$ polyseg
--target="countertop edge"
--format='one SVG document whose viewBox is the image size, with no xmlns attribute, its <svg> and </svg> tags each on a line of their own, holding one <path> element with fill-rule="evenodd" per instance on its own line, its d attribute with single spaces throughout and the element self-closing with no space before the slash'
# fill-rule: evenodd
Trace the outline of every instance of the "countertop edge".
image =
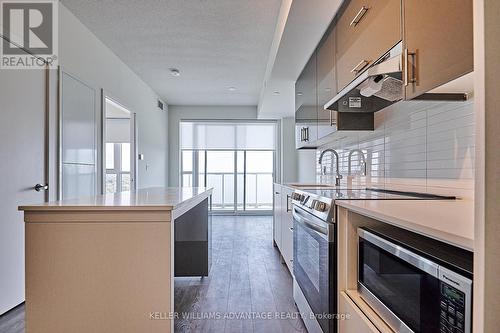
<svg viewBox="0 0 500 333">
<path fill-rule="evenodd" d="M 18 206 L 18 211 L 29 212 L 44 212 L 53 211 L 68 212 L 91 211 L 112 211 L 116 212 L 123 211 L 172 211 L 188 207 L 193 203 L 198 203 L 211 196 L 214 188 L 209 188 L 204 191 L 188 199 L 173 205 L 171 204 L 153 204 L 122 206 L 110 206 L 80 204 L 70 205 L 22 205 Z"/>
<path fill-rule="evenodd" d="M 338 206 L 367 217 L 411 231 L 464 249 L 470 251 L 474 252 L 474 240 L 449 233 L 445 231 L 428 227 L 417 222 L 404 219 L 397 216 L 389 215 L 363 207 L 361 207 L 349 201 L 337 200 L 336 205 Z"/>
</svg>

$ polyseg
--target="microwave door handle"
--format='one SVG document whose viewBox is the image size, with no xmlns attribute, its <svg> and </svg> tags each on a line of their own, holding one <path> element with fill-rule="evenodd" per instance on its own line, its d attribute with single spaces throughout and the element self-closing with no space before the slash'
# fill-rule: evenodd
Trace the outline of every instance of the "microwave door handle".
<svg viewBox="0 0 500 333">
<path fill-rule="evenodd" d="M 439 279 L 439 275 L 438 272 L 439 266 L 435 263 L 425 258 L 402 247 L 384 239 L 370 232 L 364 230 L 358 227 L 358 236 L 362 238 L 380 248 L 401 259 L 411 265 Z"/>
<path fill-rule="evenodd" d="M 296 209 L 294 209 L 293 212 L 293 217 L 296 222 L 302 225 L 308 229 L 313 231 L 317 234 L 324 239 L 328 240 L 328 229 L 317 225 L 300 216 Z"/>
</svg>

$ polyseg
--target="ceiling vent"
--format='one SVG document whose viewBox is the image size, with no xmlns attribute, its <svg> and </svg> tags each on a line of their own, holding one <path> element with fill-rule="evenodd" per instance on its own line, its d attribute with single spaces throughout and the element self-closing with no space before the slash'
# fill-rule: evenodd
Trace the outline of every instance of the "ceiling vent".
<svg viewBox="0 0 500 333">
<path fill-rule="evenodd" d="M 162 101 L 158 99 L 157 104 L 158 108 L 163 111 L 165 111 L 166 107 L 166 104 Z"/>
</svg>

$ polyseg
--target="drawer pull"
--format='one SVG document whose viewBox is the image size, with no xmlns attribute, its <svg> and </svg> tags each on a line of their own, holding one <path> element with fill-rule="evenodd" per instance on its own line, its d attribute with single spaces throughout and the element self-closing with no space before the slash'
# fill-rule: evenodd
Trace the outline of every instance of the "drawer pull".
<svg viewBox="0 0 500 333">
<path fill-rule="evenodd" d="M 365 6 L 362 6 L 362 7 L 353 19 L 349 25 L 354 27 L 360 23 L 360 22 L 363 18 L 367 12 L 369 8 Z"/>
<path fill-rule="evenodd" d="M 370 62 L 367 60 L 361 60 L 351 71 L 351 72 L 356 74 L 356 75 L 367 66 Z"/>
</svg>

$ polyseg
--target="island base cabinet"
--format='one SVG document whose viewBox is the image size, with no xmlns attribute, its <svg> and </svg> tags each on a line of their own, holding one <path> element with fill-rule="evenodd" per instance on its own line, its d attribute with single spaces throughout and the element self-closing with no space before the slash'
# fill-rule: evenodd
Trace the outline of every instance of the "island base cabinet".
<svg viewBox="0 0 500 333">
<path fill-rule="evenodd" d="M 208 276 L 211 264 L 211 220 L 208 215 L 208 198 L 204 201 L 174 220 L 175 244 L 175 250 L 174 273 L 175 277 L 204 276 Z"/>
<path fill-rule="evenodd" d="M 381 333 L 369 320 L 350 298 L 345 292 L 341 292 L 338 303 L 339 307 L 339 314 L 345 315 L 345 318 L 339 319 L 338 332 L 343 333 Z"/>
<path fill-rule="evenodd" d="M 172 224 L 168 222 L 160 222 L 158 216 L 169 221 L 169 213 L 159 213 L 149 223 L 150 215 L 143 213 L 132 224 L 130 219 L 134 219 L 134 214 L 111 212 L 70 213 L 71 222 L 56 222 L 61 216 L 53 214 L 54 218 L 41 213 L 27 216 L 35 222 L 26 224 L 26 333 L 100 333 L 173 332 L 173 322 L 170 318 L 173 307 L 173 278 L 171 254 Z M 111 222 L 103 222 L 107 217 L 117 219 Z"/>
</svg>

